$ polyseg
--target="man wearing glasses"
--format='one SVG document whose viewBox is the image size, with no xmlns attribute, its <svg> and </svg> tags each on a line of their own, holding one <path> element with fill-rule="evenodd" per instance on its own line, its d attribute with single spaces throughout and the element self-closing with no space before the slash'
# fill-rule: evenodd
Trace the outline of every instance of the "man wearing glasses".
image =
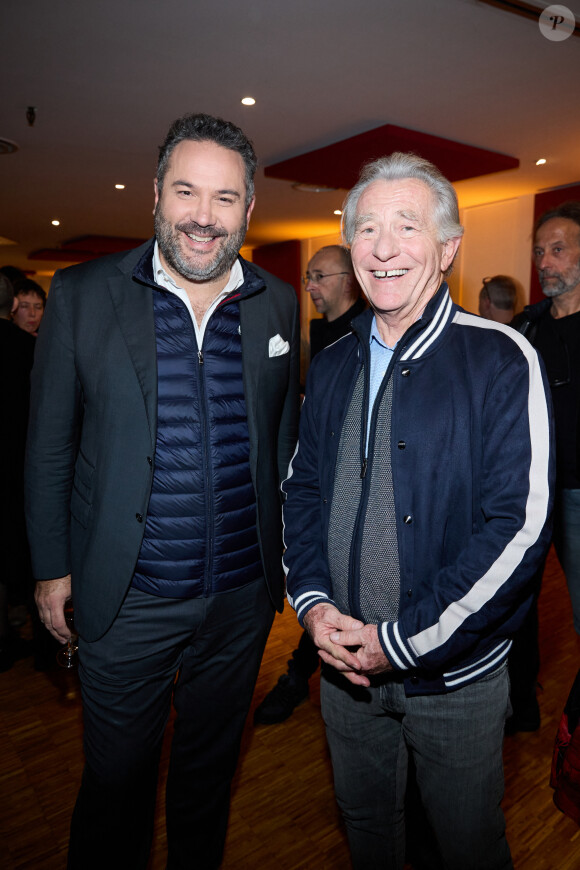
<svg viewBox="0 0 580 870">
<path fill-rule="evenodd" d="M 580 202 L 567 202 L 543 214 L 536 223 L 534 234 L 533 258 L 545 299 L 527 308 L 511 322 L 538 350 L 546 366 L 552 396 L 556 434 L 557 473 L 553 541 L 567 581 L 573 611 L 574 629 L 580 633 Z M 536 730 L 541 724 L 533 680 L 533 692 L 528 680 L 528 701 L 518 705 L 517 693 L 512 698 L 514 714 L 507 730 Z M 530 638 L 527 649 L 521 646 L 522 668 L 525 661 L 535 661 L 539 668 L 536 619 L 533 646 Z M 520 645 L 517 635 L 510 661 L 513 693 L 525 691 L 527 685 L 512 676 L 512 659 Z M 542 565 L 537 578 L 538 594 L 541 581 Z"/>
<path fill-rule="evenodd" d="M 353 318 L 362 312 L 366 306 L 360 295 L 360 289 L 354 275 L 349 250 L 339 245 L 322 247 L 310 260 L 306 274 L 302 279 L 307 292 L 311 295 L 312 301 L 318 313 L 323 315 L 322 319 L 314 318 L 310 323 L 310 358 L 313 359 L 315 355 L 350 331 L 350 325 Z"/>
<path fill-rule="evenodd" d="M 366 309 L 366 304 L 354 274 L 349 249 L 339 245 L 322 247 L 310 260 L 302 281 L 317 310 L 323 317 L 310 320 L 310 356 L 311 360 L 321 351 L 350 332 L 352 320 Z M 256 709 L 254 715 L 255 724 L 267 725 L 282 722 L 289 718 L 296 707 L 309 696 L 309 680 L 318 668 L 319 662 L 318 651 L 305 630 L 288 663 L 288 669 Z"/>
</svg>

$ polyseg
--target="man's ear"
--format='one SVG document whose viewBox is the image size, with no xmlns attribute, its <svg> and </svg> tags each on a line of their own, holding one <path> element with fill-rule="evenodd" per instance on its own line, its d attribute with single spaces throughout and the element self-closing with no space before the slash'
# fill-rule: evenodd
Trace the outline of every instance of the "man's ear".
<svg viewBox="0 0 580 870">
<path fill-rule="evenodd" d="M 246 221 L 248 226 L 249 226 L 250 220 L 255 204 L 255 195 L 250 202 L 247 209 L 246 216 Z"/>
<path fill-rule="evenodd" d="M 158 181 L 156 177 L 154 180 L 154 205 L 153 214 L 155 214 L 155 212 L 159 199 L 160 193 L 158 185 Z"/>
<path fill-rule="evenodd" d="M 461 236 L 460 236 L 449 239 L 443 243 L 441 258 L 441 272 L 445 273 L 452 264 L 461 242 Z"/>
</svg>

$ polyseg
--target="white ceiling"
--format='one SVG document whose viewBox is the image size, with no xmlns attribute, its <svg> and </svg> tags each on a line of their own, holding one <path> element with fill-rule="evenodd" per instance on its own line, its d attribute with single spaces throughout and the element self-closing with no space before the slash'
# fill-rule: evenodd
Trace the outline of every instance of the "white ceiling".
<svg viewBox="0 0 580 870">
<path fill-rule="evenodd" d="M 55 263 L 27 261 L 29 252 L 89 233 L 144 238 L 152 233 L 152 185 L 158 147 L 173 119 L 188 112 L 205 111 L 238 123 L 252 139 L 263 166 L 387 123 L 411 128 L 519 157 L 521 168 L 457 184 L 461 206 L 493 201 L 580 181 L 580 39 L 573 36 L 560 43 L 544 38 L 537 23 L 473 0 L 213 0 L 98 0 L 3 0 L 0 9 L 0 137 L 18 142 L 18 152 L 0 156 L 0 236 L 17 241 L 15 246 L 0 246 L 0 265 L 10 263 L 39 270 L 55 268 Z M 331 233 L 339 226 L 331 211 L 342 203 L 344 191 L 315 195 L 296 192 L 288 182 L 267 179 L 258 170 L 257 204 L 247 240 L 253 244 Z M 29 128 L 25 115 L 27 106 L 37 106 L 37 123 Z M 566 1 L 580 24 L 580 0 Z M 244 108 L 239 101 L 248 94 L 257 99 L 255 107 Z M 535 167 L 537 157 L 547 157 L 547 166 Z M 127 184 L 124 192 L 114 190 L 116 181 Z M 53 217 L 62 221 L 59 228 L 51 227 Z"/>
</svg>

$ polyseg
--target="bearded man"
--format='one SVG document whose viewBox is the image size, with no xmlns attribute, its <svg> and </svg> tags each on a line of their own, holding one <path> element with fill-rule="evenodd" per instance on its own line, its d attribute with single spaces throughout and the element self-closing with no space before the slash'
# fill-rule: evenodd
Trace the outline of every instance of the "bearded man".
<svg viewBox="0 0 580 870">
<path fill-rule="evenodd" d="M 540 216 L 534 229 L 533 259 L 545 299 L 525 307 L 524 311 L 515 317 L 511 325 L 525 335 L 538 351 L 546 367 L 552 398 L 556 436 L 556 487 L 553 540 L 558 557 L 566 577 L 572 608 L 575 631 L 580 635 L 580 202 L 566 202 Z M 532 731 L 540 728 L 540 712 L 536 694 L 537 677 L 540 665 L 538 634 L 537 600 L 540 592 L 543 569 L 543 563 L 537 573 L 534 583 L 536 591 L 535 601 L 521 630 L 515 638 L 510 658 L 513 715 L 508 723 L 507 731 Z"/>
<path fill-rule="evenodd" d="M 70 633 L 62 609 L 72 594 L 84 707 L 86 764 L 71 827 L 68 868 L 146 868 L 151 844 L 159 756 L 172 697 L 176 715 L 167 787 L 168 868 L 217 868 L 221 861 L 228 817 L 230 785 L 236 766 L 242 732 L 274 610 L 282 607 L 283 589 L 280 484 L 295 445 L 299 392 L 299 331 L 295 290 L 238 256 L 254 205 L 255 152 L 240 128 L 220 119 L 199 113 L 176 120 L 160 150 L 155 188 L 155 238 L 133 251 L 64 270 L 55 276 L 38 342 L 33 380 L 27 480 L 28 522 L 40 618 L 55 637 L 65 642 Z"/>
</svg>

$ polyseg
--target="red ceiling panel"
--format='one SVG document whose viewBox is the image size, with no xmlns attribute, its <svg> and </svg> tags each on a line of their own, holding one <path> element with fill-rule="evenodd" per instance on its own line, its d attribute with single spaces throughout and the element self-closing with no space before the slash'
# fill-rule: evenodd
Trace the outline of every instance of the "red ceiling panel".
<svg viewBox="0 0 580 870">
<path fill-rule="evenodd" d="M 433 162 L 450 181 L 457 181 L 509 169 L 517 169 L 520 161 L 516 158 L 413 130 L 388 124 L 296 157 L 265 167 L 265 176 L 300 183 L 327 187 L 349 189 L 356 183 L 362 166 L 365 162 L 389 154 L 394 151 L 413 152 Z"/>
</svg>

